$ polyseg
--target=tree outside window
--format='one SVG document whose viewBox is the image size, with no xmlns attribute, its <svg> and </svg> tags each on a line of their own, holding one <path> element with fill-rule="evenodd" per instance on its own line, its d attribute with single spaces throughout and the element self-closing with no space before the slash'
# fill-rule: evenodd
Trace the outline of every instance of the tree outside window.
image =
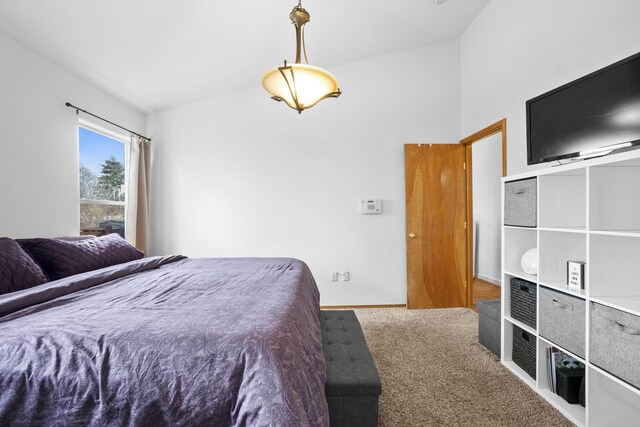
<svg viewBox="0 0 640 427">
<path fill-rule="evenodd" d="M 80 126 L 79 131 L 80 154 L 79 175 L 80 217 L 80 235 L 102 235 L 112 233 L 117 233 L 124 237 L 125 229 L 125 202 L 126 198 L 125 177 L 124 142 Z"/>
</svg>

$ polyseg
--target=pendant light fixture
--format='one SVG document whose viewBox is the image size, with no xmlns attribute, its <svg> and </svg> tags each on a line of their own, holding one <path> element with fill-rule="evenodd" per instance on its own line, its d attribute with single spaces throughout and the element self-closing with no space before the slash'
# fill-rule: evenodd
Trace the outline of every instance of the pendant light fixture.
<svg viewBox="0 0 640 427">
<path fill-rule="evenodd" d="M 341 95 L 336 78 L 329 72 L 321 68 L 308 64 L 304 39 L 304 26 L 310 19 L 310 14 L 301 6 L 300 0 L 288 16 L 295 27 L 296 41 L 296 56 L 294 64 L 288 64 L 285 59 L 283 66 L 273 68 L 265 72 L 262 79 L 262 85 L 272 96 L 275 101 L 283 101 L 291 108 L 297 110 L 299 114 L 304 110 L 312 107 L 322 100 L 331 97 L 336 98 Z M 304 51 L 305 64 L 301 63 L 301 56 Z"/>
</svg>

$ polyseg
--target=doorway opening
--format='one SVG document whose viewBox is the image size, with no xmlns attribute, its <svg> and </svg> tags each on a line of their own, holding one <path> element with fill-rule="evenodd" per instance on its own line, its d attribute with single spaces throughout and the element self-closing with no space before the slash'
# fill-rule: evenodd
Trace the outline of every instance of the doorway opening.
<svg viewBox="0 0 640 427">
<path fill-rule="evenodd" d="M 464 145 L 466 167 L 465 172 L 467 192 L 467 249 L 467 305 L 474 310 L 477 299 L 499 298 L 501 293 L 501 276 L 500 267 L 501 245 L 501 219 L 500 178 L 507 175 L 506 150 L 506 119 L 503 119 L 461 140 L 460 144 Z"/>
</svg>

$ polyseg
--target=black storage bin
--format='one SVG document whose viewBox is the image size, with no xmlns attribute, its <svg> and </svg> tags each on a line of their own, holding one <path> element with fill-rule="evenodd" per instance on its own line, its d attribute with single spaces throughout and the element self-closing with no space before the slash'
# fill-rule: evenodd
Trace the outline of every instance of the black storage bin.
<svg viewBox="0 0 640 427">
<path fill-rule="evenodd" d="M 517 364 L 521 368 L 535 380 L 536 378 L 536 340 L 535 336 L 522 329 L 515 325 L 513 325 L 513 335 L 512 358 L 513 362 Z"/>
<path fill-rule="evenodd" d="M 557 370 L 556 374 L 557 394 L 569 403 L 572 404 L 581 404 L 584 406 L 580 401 L 580 392 L 585 376 L 585 368 L 578 368 L 574 369 Z"/>
<path fill-rule="evenodd" d="M 537 300 L 536 296 L 537 292 L 536 284 L 517 278 L 512 278 L 510 282 L 511 300 L 511 317 L 523 323 L 532 328 L 536 329 Z"/>
</svg>

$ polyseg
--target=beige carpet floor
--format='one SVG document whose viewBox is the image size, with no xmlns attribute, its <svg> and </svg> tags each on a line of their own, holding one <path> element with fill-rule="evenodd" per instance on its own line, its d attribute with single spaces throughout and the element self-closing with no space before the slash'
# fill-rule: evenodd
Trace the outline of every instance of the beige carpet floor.
<svg viewBox="0 0 640 427">
<path fill-rule="evenodd" d="M 379 426 L 546 426 L 573 426 L 570 422 L 500 363 L 494 355 L 478 344 L 477 313 L 467 309 L 408 310 L 401 308 L 386 308 L 382 309 L 356 309 L 356 314 L 363 328 L 368 344 L 377 366 L 382 382 L 382 393 L 379 410 Z"/>
</svg>

